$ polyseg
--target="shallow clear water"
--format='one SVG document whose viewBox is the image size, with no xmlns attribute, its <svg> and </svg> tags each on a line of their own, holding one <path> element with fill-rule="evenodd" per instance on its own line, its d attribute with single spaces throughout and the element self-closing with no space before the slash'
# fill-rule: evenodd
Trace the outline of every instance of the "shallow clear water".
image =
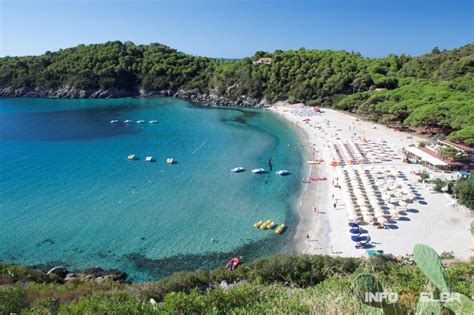
<svg viewBox="0 0 474 315">
<path fill-rule="evenodd" d="M 0 228 L 2 232 L 0 247 L 0 261 L 47 266 L 63 264 L 74 270 L 91 267 L 116 268 L 127 272 L 135 282 L 162 276 L 176 270 L 206 268 L 222 265 L 234 255 L 244 255 L 244 260 L 270 254 L 288 246 L 296 219 L 292 209 L 299 195 L 302 163 L 297 134 L 270 112 L 253 110 L 202 108 L 181 100 L 171 98 L 91 100 L 0 99 Z M 267 219 L 289 224 L 291 229 L 279 237 L 272 232 L 251 228 L 256 221 Z M 230 168 L 241 165 L 249 170 L 258 167 L 269 168 L 268 159 L 272 159 L 273 172 L 256 176 L 248 171 L 240 174 L 230 173 Z M 144 124 L 108 123 L 113 119 L 146 120 Z M 273 171 L 284 168 L 293 173 L 286 177 L 276 176 Z M 140 158 L 136 161 L 129 161 L 125 158 L 132 152 Z M 144 163 L 145 155 L 153 155 L 155 163 Z M 166 165 L 165 159 L 172 156 L 178 164 Z M 157 124 L 148 124 L 151 119 L 159 120 Z"/>
</svg>

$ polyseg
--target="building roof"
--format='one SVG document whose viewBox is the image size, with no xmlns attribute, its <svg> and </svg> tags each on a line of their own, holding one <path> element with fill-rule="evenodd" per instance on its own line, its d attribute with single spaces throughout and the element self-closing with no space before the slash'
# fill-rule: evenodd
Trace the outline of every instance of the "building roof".
<svg viewBox="0 0 474 315">
<path fill-rule="evenodd" d="M 446 158 L 445 158 L 437 151 L 433 149 L 426 147 L 422 147 L 424 148 L 420 148 L 420 150 L 436 158 L 437 158 L 450 165 L 454 165 L 461 166 L 467 164 L 469 164 L 469 161 L 461 160 L 457 160 Z"/>
<path fill-rule="evenodd" d="M 449 164 L 436 157 L 432 156 L 432 155 L 413 146 L 409 146 L 411 147 L 406 147 L 405 150 L 411 153 L 432 165 L 437 166 L 446 166 Z"/>
<path fill-rule="evenodd" d="M 474 153 L 474 148 L 461 144 L 457 143 L 447 140 L 442 140 L 444 141 L 439 141 L 439 143 L 447 145 L 452 147 L 466 152 L 467 153 Z"/>
</svg>

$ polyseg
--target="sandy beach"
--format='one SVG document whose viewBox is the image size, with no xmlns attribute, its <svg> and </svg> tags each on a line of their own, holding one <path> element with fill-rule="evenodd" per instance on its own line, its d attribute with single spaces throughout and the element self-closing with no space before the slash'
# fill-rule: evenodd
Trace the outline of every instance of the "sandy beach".
<svg viewBox="0 0 474 315">
<path fill-rule="evenodd" d="M 417 173 L 424 169 L 421 165 L 402 163 L 402 147 L 427 140 L 419 136 L 394 130 L 379 124 L 362 120 L 354 116 L 335 110 L 324 108 L 321 114 L 316 114 L 312 108 L 299 104 L 290 105 L 281 101 L 268 108 L 301 132 L 307 160 L 322 160 L 320 164 L 308 165 L 301 200 L 298 205 L 300 221 L 295 234 L 295 249 L 298 253 L 349 256 L 366 256 L 366 248 L 356 248 L 357 242 L 353 241 L 349 225 L 354 208 L 354 199 L 349 196 L 352 178 L 370 176 L 372 185 L 383 185 L 392 178 L 401 178 L 399 187 L 410 188 L 409 196 L 413 194 L 413 200 L 398 202 L 397 207 L 380 209 L 388 219 L 380 217 L 384 227 L 371 224 L 360 225 L 370 237 L 370 249 L 382 250 L 387 253 L 399 256 L 411 253 L 415 244 L 422 243 L 432 246 L 438 253 L 452 252 L 455 257 L 464 259 L 473 256 L 470 247 L 473 242 L 469 229 L 473 216 L 470 210 L 457 204 L 447 193 L 434 193 L 429 185 L 418 183 Z M 345 160 L 352 159 L 345 154 L 352 154 L 352 148 L 356 148 L 355 153 L 366 151 L 371 154 L 369 162 L 331 166 L 339 148 Z M 380 160 L 377 150 L 387 152 L 389 158 Z M 391 193 L 388 189 L 381 194 L 376 186 L 378 197 Z M 369 182 L 367 178 L 363 178 L 366 186 Z M 350 147 L 346 153 L 344 146 Z"/>
</svg>

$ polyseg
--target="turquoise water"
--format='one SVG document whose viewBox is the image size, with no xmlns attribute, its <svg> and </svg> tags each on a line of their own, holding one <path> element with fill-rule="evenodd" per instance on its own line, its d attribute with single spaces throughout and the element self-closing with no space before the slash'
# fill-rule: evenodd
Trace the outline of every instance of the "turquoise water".
<svg viewBox="0 0 474 315">
<path fill-rule="evenodd" d="M 156 278 L 177 270 L 192 270 L 223 265 L 235 255 L 242 255 L 245 260 L 270 254 L 282 250 L 291 250 L 292 227 L 297 221 L 293 208 L 299 195 L 302 163 L 297 134 L 268 111 L 206 108 L 192 105 L 185 101 L 171 98 L 94 100 L 26 99 L 0 99 L 0 228 L 2 232 L 0 247 L 0 261 L 46 267 L 62 264 L 74 270 L 100 266 L 105 269 L 115 268 L 127 272 L 135 282 Z M 271 232 L 251 228 L 256 221 L 268 219 L 289 224 L 291 229 L 279 237 Z M 248 170 L 259 167 L 268 169 L 270 157 L 274 172 L 255 176 L 249 171 L 236 175 L 228 170 L 241 165 Z M 108 123 L 113 119 L 146 120 L 144 124 Z M 291 176 L 281 177 L 273 174 L 277 169 L 288 169 Z M 166 157 L 172 157 L 178 162 L 172 166 L 165 163 Z M 153 155 L 155 163 L 144 163 L 145 155 Z M 125 158 L 132 152 L 140 158 L 130 162 Z M 157 124 L 148 124 L 153 119 L 159 120 Z"/>
</svg>

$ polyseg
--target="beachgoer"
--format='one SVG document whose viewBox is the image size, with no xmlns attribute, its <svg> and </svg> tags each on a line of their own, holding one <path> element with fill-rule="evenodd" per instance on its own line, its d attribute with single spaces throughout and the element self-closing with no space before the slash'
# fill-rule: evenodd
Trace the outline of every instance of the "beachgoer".
<svg viewBox="0 0 474 315">
<path fill-rule="evenodd" d="M 307 234 L 306 238 L 309 239 L 309 234 Z"/>
<path fill-rule="evenodd" d="M 336 201 L 333 206 L 335 209 L 336 207 Z"/>
</svg>

